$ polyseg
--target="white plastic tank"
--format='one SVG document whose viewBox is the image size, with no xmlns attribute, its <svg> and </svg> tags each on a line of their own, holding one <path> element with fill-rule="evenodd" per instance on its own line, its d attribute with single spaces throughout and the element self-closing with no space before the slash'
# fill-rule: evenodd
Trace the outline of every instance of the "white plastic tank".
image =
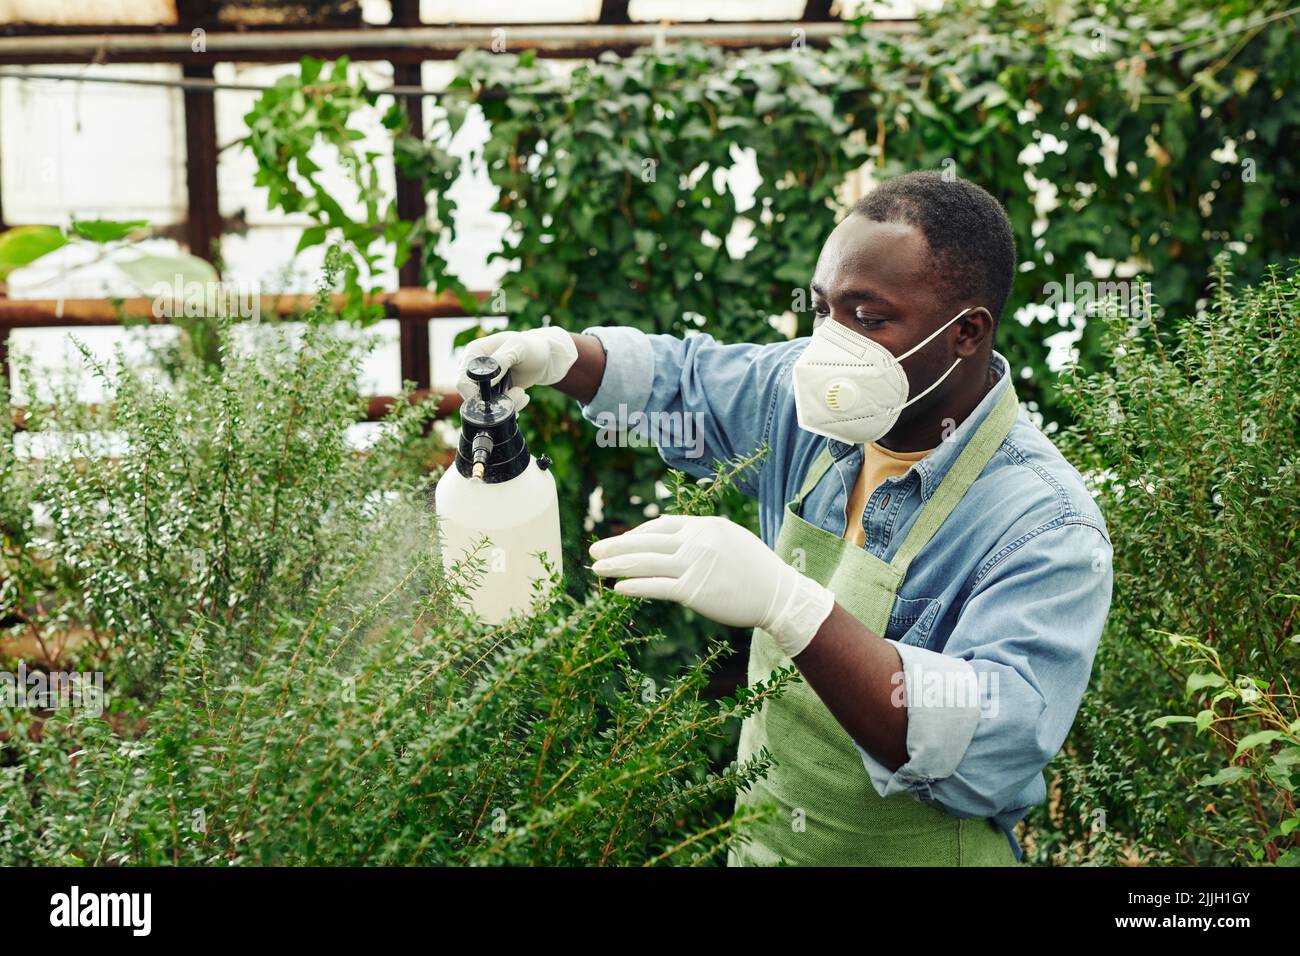
<svg viewBox="0 0 1300 956">
<path fill-rule="evenodd" d="M 466 371 L 481 391 L 462 405 L 462 431 L 455 463 L 447 469 L 435 487 L 435 507 L 443 567 L 448 572 L 472 555 L 482 566 L 478 583 L 468 592 L 468 608 L 490 624 L 498 624 L 532 607 L 536 596 L 535 583 L 549 576 L 542 554 L 555 572 L 563 574 L 557 488 L 546 457 L 532 458 L 518 428 L 513 402 L 504 394 L 510 383 L 493 358 L 481 357 L 472 360 Z"/>
</svg>

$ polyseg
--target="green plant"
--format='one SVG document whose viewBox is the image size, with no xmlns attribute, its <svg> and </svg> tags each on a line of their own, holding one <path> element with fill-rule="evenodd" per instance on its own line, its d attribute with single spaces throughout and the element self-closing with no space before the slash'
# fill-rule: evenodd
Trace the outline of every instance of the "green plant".
<svg viewBox="0 0 1300 956">
<path fill-rule="evenodd" d="M 1172 646 L 1187 651 L 1185 664 L 1199 669 L 1188 676 L 1187 697 L 1199 697 L 1207 689 L 1214 692 L 1197 715 L 1166 715 L 1153 722 L 1161 728 L 1178 723 L 1193 723 L 1198 733 L 1212 732 L 1223 744 L 1234 746 L 1229 765 L 1196 781 L 1203 789 L 1242 783 L 1261 832 L 1245 848 L 1229 843 L 1219 847 L 1235 856 L 1245 850 L 1255 861 L 1300 867 L 1300 844 L 1291 835 L 1300 825 L 1295 799 L 1300 751 L 1300 707 L 1285 674 L 1260 676 L 1230 673 L 1217 649 L 1204 642 L 1184 635 L 1169 635 Z M 1291 602 L 1300 601 L 1300 595 L 1277 595 Z M 1262 830 L 1276 818 L 1276 825 Z"/>
<path fill-rule="evenodd" d="M 1162 632 L 1206 643 L 1231 677 L 1258 675 L 1283 696 L 1293 620 L 1283 595 L 1294 593 L 1295 523 L 1283 482 L 1295 472 L 1294 279 L 1272 279 L 1269 268 L 1296 253 L 1300 96 L 1294 16 L 1280 3 L 960 1 L 924 17 L 911 36 L 850 31 L 828 48 L 728 54 L 689 46 L 599 59 L 564 77 L 530 56 L 467 54 L 440 104 L 452 129 L 476 105 L 492 128 L 481 157 L 511 224 L 502 257 L 510 267 L 490 302 L 516 326 L 626 324 L 652 332 L 706 331 L 725 341 L 778 339 L 771 317 L 789 313 L 807 330 L 799 299 L 834 215 L 837 190 L 865 159 L 875 176 L 931 167 L 978 182 L 1004 202 L 1022 259 L 997 345 L 1018 371 L 1017 389 L 1052 429 L 1080 425 L 1066 445 L 1072 459 L 1098 478 L 1117 547 L 1116 610 L 1066 751 L 1053 767 L 1053 806 L 1033 813 L 1027 837 L 1037 860 L 1063 862 L 1224 862 L 1287 859 L 1290 798 L 1271 774 L 1200 787 L 1225 765 L 1271 767 L 1282 743 L 1236 755 L 1236 744 L 1253 732 L 1288 730 L 1215 704 L 1214 712 L 1235 722 L 1213 730 L 1217 750 L 1199 746 L 1191 725 L 1150 726 L 1186 704 L 1187 662 L 1172 655 Z M 582 528 L 590 492 L 602 492 L 601 534 L 638 522 L 655 506 L 664 464 L 646 450 L 598 448 L 568 402 L 541 394 L 526 418 L 530 441 L 555 457 L 557 475 L 582 482 L 564 526 Z M 1044 304 L 1050 284 L 1115 279 L 1120 265 L 1148 277 L 1159 313 L 1140 324 Z M 753 207 L 742 208 L 728 182 L 737 152 L 751 147 L 761 178 Z M 1058 380 L 1046 364 L 1052 334 L 1075 331 L 1077 374 Z M 698 646 L 697 624 L 670 607 L 652 611 L 685 652 Z M 1241 281 L 1260 283 L 1255 292 L 1232 294 L 1210 266 L 1226 250 Z M 733 255 L 725 240 L 735 226 L 756 240 L 744 255 Z M 1267 442 L 1245 443 L 1247 421 L 1261 433 L 1265 421 L 1276 421 Z M 1205 322 L 1222 322 L 1215 356 Z M 716 505 L 745 521 L 744 502 Z M 1149 480 L 1161 489 L 1157 502 L 1141 490 Z M 570 561 L 583 543 L 569 536 Z"/>
<path fill-rule="evenodd" d="M 1077 331 L 1078 364 L 1089 371 L 1105 367 L 1099 320 L 1043 304 L 1052 282 L 1076 288 L 1114 278 L 1115 263 L 1145 271 L 1155 303 L 1173 317 L 1194 312 L 1214 254 L 1233 248 L 1238 273 L 1252 282 L 1298 246 L 1295 156 L 1300 155 L 1300 70 L 1292 18 L 1274 16 L 1285 4 L 1118 0 L 1099 3 L 960 0 L 922 17 L 915 34 L 883 34 L 850 27 L 827 48 L 728 52 L 688 44 L 596 59 L 564 74 L 527 53 L 465 52 L 438 103 L 438 122 L 425 147 L 422 179 L 437 197 L 438 249 L 451 221 L 446 189 L 458 168 L 443 150 L 471 108 L 481 109 L 490 128 L 478 160 L 500 193 L 495 209 L 510 220 L 500 259 L 508 267 L 486 307 L 519 327 L 618 324 L 680 335 L 701 329 L 724 341 L 776 341 L 790 330 L 772 319 L 784 315 L 800 333 L 810 330 L 807 289 L 820 247 L 835 222 L 846 178 L 865 164 L 876 177 L 927 167 L 976 181 L 1005 203 L 1022 260 L 997 346 L 1017 371 L 1019 392 L 1053 429 L 1071 421 L 1048 361 L 1050 336 Z M 525 418 L 530 441 L 553 456 L 556 474 L 582 483 L 566 505 L 565 528 L 611 532 L 642 521 L 654 507 L 666 466 L 646 449 L 599 447 L 569 401 L 542 393 Z M 377 99 L 340 69 L 315 66 L 284 82 L 250 114 L 261 175 L 277 183 L 313 142 L 336 142 L 349 110 Z M 733 181 L 742 155 L 750 155 L 759 175 L 752 205 L 742 204 Z M 422 280 L 463 293 L 430 241 Z M 692 623 L 670 607 L 654 611 L 682 647 L 695 648 Z M 396 226 L 386 213 L 352 225 L 364 236 Z M 722 506 L 729 517 L 753 523 L 750 504 L 734 498 Z M 416 140 L 401 134 L 394 145 L 399 164 Z M 580 561 L 582 540 L 570 534 L 565 554 Z M 314 187 L 301 195 L 327 209 L 329 200 Z M 331 76 L 329 103 L 318 107 L 323 75 Z M 587 502 L 599 490 L 602 507 L 593 517 Z"/>
<path fill-rule="evenodd" d="M 382 126 L 393 138 L 393 156 L 398 172 L 420 183 L 425 194 L 435 194 L 430 216 L 419 222 L 400 219 L 396 197 L 383 187 L 379 153 L 357 147 L 366 136 L 356 120 L 361 111 L 378 106 L 379 94 L 370 90 L 345 57 L 329 65 L 305 56 L 297 76 L 285 76 L 261 96 L 244 119 L 249 131 L 243 142 L 259 163 L 255 184 L 266 188 L 268 208 L 310 217 L 314 224 L 304 230 L 295 252 L 326 243 L 340 255 L 340 278 L 345 300 L 342 316 L 364 324 L 382 318 L 382 307 L 365 301 L 365 295 L 384 291 L 379 276 L 387 262 L 399 269 L 414 253 L 420 256 L 423 281 L 457 292 L 467 310 L 475 308 L 475 300 L 447 268 L 438 248 L 443 234 L 454 235 L 454 203 L 445 193 L 459 174 L 459 161 L 438 144 L 439 138 L 455 132 L 443 123 L 435 124 L 428 137 L 408 133 L 408 118 L 400 103 L 391 103 L 382 114 Z M 349 194 L 334 194 L 321 181 L 320 152 L 323 147 L 333 153 L 346 171 Z"/>
<path fill-rule="evenodd" d="M 219 273 L 212 264 L 189 253 L 155 254 L 140 252 L 133 243 L 150 235 L 148 221 L 79 220 L 65 228 L 49 225 L 23 225 L 0 232 L 0 289 L 14 272 L 29 266 L 66 247 L 75 245 L 94 248 L 96 255 L 90 263 L 108 259 L 123 278 L 140 292 L 155 299 L 152 305 L 155 319 L 166 315 L 181 331 L 181 340 L 185 351 L 210 363 L 217 361 L 217 342 L 213 332 L 212 316 L 197 313 L 195 302 L 205 303 L 219 291 Z M 124 324 L 139 323 L 141 318 L 120 313 Z M 62 278 L 88 264 L 83 261 L 64 270 Z"/>
<path fill-rule="evenodd" d="M 1160 331 L 1117 314 L 1109 316 L 1105 339 L 1113 361 L 1105 373 L 1067 375 L 1062 385 L 1079 424 L 1064 437 L 1067 453 L 1092 478 L 1115 544 L 1115 600 L 1083 708 L 1059 765 L 1060 814 L 1036 811 L 1030 822 L 1045 858 L 1197 864 L 1297 861 L 1295 783 L 1300 712 L 1291 679 L 1299 650 L 1295 626 L 1300 576 L 1294 557 L 1300 537 L 1300 502 L 1294 492 L 1300 452 L 1300 396 L 1295 387 L 1300 364 L 1300 271 L 1272 274 L 1252 288 L 1235 289 L 1225 263 L 1221 263 L 1206 310 Z M 1093 827 L 1099 809 L 1106 825 Z"/>
<path fill-rule="evenodd" d="M 640 603 L 601 589 L 578 601 L 556 586 L 539 587 L 537 611 L 495 629 L 455 611 L 455 599 L 483 569 L 474 558 L 444 573 L 425 502 L 429 482 L 418 438 L 433 407 L 398 405 L 367 454 L 356 454 L 346 437 L 360 407 L 355 384 L 362 344 L 337 334 L 323 294 L 297 341 L 286 327 L 221 328 L 221 365 L 191 364 L 170 380 L 140 366 L 101 370 L 113 400 L 95 409 L 65 404 L 35 411 L 30 430 L 53 443 L 44 461 L 17 457 L 8 442 L 0 452 L 5 636 L 36 633 L 47 653 L 43 668 L 103 672 L 111 704 L 105 716 L 74 708 L 0 710 L 0 864 L 633 864 L 714 862 L 752 817 L 732 818 L 730 798 L 766 769 L 764 758 L 714 772 L 708 747 L 794 678 L 791 672 L 717 702 L 700 692 L 725 646 L 718 644 L 666 681 L 634 668 L 630 653 L 657 638 L 642 628 Z M 120 446 L 107 458 L 92 436 L 116 433 Z M 709 507 L 704 490 L 692 485 L 683 506 Z M 719 471 L 718 489 L 728 486 L 741 461 Z"/>
<path fill-rule="evenodd" d="M 46 256 L 73 243 L 88 243 L 103 246 L 122 242 L 145 229 L 149 223 L 142 220 L 126 221 L 84 220 L 74 222 L 66 229 L 50 225 L 26 225 L 9 228 L 0 234 L 0 280 L 6 280 L 15 270 L 28 266 Z"/>
</svg>

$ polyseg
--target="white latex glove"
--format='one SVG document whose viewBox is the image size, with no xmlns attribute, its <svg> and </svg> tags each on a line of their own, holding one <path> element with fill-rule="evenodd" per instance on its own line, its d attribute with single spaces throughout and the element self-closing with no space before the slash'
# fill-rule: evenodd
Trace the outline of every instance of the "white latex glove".
<svg viewBox="0 0 1300 956">
<path fill-rule="evenodd" d="M 471 359 L 481 356 L 491 356 L 499 362 L 504 372 L 510 371 L 512 387 L 506 392 L 519 411 L 530 401 L 525 390 L 535 385 L 551 385 L 563 379 L 577 359 L 577 348 L 570 333 L 557 327 L 549 326 L 523 331 L 504 331 L 473 340 L 465 348 L 458 373 L 457 390 L 465 400 L 478 394 L 478 387 L 466 375 L 466 367 Z"/>
<path fill-rule="evenodd" d="M 597 541 L 588 550 L 596 560 L 591 569 L 598 576 L 623 578 L 614 585 L 617 592 L 636 597 L 675 601 L 726 626 L 763 628 L 787 655 L 793 658 L 809 644 L 833 607 L 835 597 L 829 590 L 784 562 L 756 535 L 725 518 L 710 516 L 662 516 L 623 534 Z"/>
</svg>

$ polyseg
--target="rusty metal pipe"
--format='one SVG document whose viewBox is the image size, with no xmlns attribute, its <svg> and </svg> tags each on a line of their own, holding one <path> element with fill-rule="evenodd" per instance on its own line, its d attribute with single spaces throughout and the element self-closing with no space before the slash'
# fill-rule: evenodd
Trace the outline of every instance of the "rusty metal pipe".
<svg viewBox="0 0 1300 956">
<path fill-rule="evenodd" d="M 118 300 L 89 298 L 17 299 L 0 298 L 0 328 L 74 327 L 79 326 L 113 326 L 129 320 L 168 325 L 172 319 L 157 314 L 160 310 L 153 308 L 157 299 L 149 297 L 134 297 Z M 403 288 L 396 291 L 368 297 L 368 301 L 382 305 L 388 318 L 406 320 L 469 317 L 457 298 L 450 292 L 437 293 L 424 288 Z M 284 319 L 302 315 L 314 305 L 314 295 L 268 295 L 261 298 L 261 311 Z M 341 309 L 345 303 L 344 296 L 336 295 L 331 298 L 333 307 Z M 480 303 L 492 294 L 486 290 L 472 293 Z"/>
<path fill-rule="evenodd" d="M 271 50 L 374 49 L 417 47 L 433 50 L 458 50 L 470 47 L 490 48 L 503 28 L 508 48 L 601 48 L 613 45 L 652 45 L 664 42 L 691 40 L 728 44 L 789 43 L 794 30 L 802 30 L 807 40 L 824 40 L 844 34 L 851 27 L 843 22 L 776 21 L 710 22 L 691 23 L 567 24 L 491 24 L 454 26 L 380 27 L 353 29 L 206 32 L 205 51 L 212 60 L 237 59 L 237 54 Z M 188 31 L 172 33 L 109 33 L 78 35 L 32 35 L 0 37 L 0 59 L 8 55 L 149 53 L 170 54 L 192 53 L 193 38 Z M 875 21 L 866 28 L 894 32 L 910 32 L 917 28 L 912 20 Z"/>
</svg>

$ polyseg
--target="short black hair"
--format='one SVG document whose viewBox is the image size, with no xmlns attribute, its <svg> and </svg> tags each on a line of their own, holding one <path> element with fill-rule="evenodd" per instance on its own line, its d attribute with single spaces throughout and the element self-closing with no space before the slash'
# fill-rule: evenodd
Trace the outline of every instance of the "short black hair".
<svg viewBox="0 0 1300 956">
<path fill-rule="evenodd" d="M 928 245 L 935 274 L 939 277 L 943 294 L 958 300 L 976 299 L 992 313 L 996 328 L 1010 292 L 1016 266 L 1015 245 L 1010 221 L 998 200 L 977 184 L 943 174 L 921 170 L 886 181 L 854 204 L 850 213 L 878 222 L 900 222 L 912 225 L 922 233 Z"/>
</svg>

